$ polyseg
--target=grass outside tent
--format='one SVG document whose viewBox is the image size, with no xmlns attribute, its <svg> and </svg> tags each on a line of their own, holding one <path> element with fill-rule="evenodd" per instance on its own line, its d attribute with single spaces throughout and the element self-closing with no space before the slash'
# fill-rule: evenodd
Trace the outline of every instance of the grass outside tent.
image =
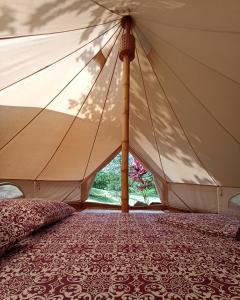
<svg viewBox="0 0 240 300">
<path fill-rule="evenodd" d="M 97 202 L 111 204 L 120 205 L 121 193 L 116 191 L 110 191 L 94 188 L 92 188 L 89 197 L 87 201 L 90 202 Z M 139 193 L 133 193 L 135 194 L 130 193 L 129 196 L 129 203 L 132 207 L 137 201 L 144 202 L 143 196 Z M 157 202 L 160 203 L 160 200 L 158 196 L 157 197 L 154 190 L 149 190 L 148 194 L 148 198 L 149 204 L 153 202 Z"/>
</svg>

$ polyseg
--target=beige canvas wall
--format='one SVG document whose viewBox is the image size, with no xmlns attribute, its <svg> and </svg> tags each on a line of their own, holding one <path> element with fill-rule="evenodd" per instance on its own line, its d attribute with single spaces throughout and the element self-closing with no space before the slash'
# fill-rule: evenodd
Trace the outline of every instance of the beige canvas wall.
<svg viewBox="0 0 240 300">
<path fill-rule="evenodd" d="M 134 21 L 133 33 L 136 39 L 136 56 L 131 65 L 130 102 L 130 147 L 144 162 L 154 174 L 156 180 L 164 180 L 170 183 L 169 201 L 173 206 L 190 207 L 194 210 L 214 212 L 235 213 L 228 205 L 228 198 L 240 188 L 240 128 L 239 123 L 240 99 L 240 42 L 239 1 L 222 0 L 220 6 L 218 0 L 206 1 L 193 1 L 189 0 L 167 1 L 120 0 L 78 1 L 74 0 L 53 2 L 45 0 L 35 1 L 26 0 L 16 1 L 0 1 L 3 17 L 0 22 L 0 179 L 20 179 L 29 196 L 34 194 L 33 182 L 40 182 L 40 190 L 34 192 L 44 196 L 56 194 L 60 200 L 67 196 L 71 199 L 80 196 L 77 184 L 89 178 L 121 146 L 122 72 L 122 65 L 118 57 L 118 47 L 121 35 L 120 18 L 130 13 Z M 73 182 L 67 186 L 59 182 Z"/>
</svg>

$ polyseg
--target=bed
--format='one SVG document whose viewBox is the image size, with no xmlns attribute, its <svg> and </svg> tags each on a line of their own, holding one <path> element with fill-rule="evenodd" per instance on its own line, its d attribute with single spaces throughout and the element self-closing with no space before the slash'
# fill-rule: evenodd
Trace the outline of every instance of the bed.
<svg viewBox="0 0 240 300">
<path fill-rule="evenodd" d="M 70 299 L 101 300 L 106 299 L 143 300 L 164 299 L 172 300 L 227 299 L 236 300 L 240 299 L 240 242 L 235 239 L 235 234 L 240 222 L 235 218 L 215 215 L 199 214 L 176 214 L 166 213 L 162 214 L 132 213 L 128 214 L 114 213 L 78 212 L 71 211 L 69 215 L 50 225 L 50 223 L 26 235 L 12 244 L 10 248 L 3 253 L 1 260 L 0 283 L 0 299 L 19 300 L 17 299 L 56 300 Z"/>
</svg>

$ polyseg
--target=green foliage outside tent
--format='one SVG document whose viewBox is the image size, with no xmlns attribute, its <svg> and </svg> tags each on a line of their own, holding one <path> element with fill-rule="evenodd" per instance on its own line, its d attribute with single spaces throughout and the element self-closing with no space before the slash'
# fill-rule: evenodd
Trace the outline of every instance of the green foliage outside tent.
<svg viewBox="0 0 240 300">
<path fill-rule="evenodd" d="M 121 153 L 119 153 L 107 166 L 97 173 L 92 189 L 91 189 L 88 201 L 95 201 L 105 203 L 116 204 L 120 204 L 121 194 Z M 136 202 L 140 202 L 146 205 L 150 204 L 152 202 L 160 202 L 158 194 L 156 190 L 152 174 L 146 170 L 146 172 L 142 172 L 143 169 L 139 172 L 136 173 L 136 162 L 143 168 L 139 162 L 130 154 L 129 157 L 129 175 L 129 195 L 130 193 L 129 199 L 130 205 L 134 205 Z M 135 178 L 140 176 L 140 180 Z"/>
</svg>

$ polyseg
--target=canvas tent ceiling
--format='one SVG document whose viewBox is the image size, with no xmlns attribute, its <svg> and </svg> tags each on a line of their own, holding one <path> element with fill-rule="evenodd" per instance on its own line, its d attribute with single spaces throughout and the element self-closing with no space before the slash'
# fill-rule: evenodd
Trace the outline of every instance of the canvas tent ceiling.
<svg viewBox="0 0 240 300">
<path fill-rule="evenodd" d="M 11 1 L 1 0 L 0 45 L 0 115 L 0 178 L 5 179 L 56 181 L 82 181 L 94 172 L 121 145 L 121 131 L 122 65 L 118 57 L 118 45 L 121 32 L 120 20 L 123 15 L 131 14 L 135 24 L 133 32 L 136 38 L 136 56 L 131 65 L 130 142 L 132 150 L 147 163 L 152 171 L 168 182 L 175 184 L 191 184 L 240 188 L 240 127 L 239 122 L 240 98 L 240 3 L 236 0 L 210 1 L 175 0 L 161 1 L 145 1 L 75 0 L 61 1 L 45 0 L 37 1 L 23 0 Z"/>
</svg>

